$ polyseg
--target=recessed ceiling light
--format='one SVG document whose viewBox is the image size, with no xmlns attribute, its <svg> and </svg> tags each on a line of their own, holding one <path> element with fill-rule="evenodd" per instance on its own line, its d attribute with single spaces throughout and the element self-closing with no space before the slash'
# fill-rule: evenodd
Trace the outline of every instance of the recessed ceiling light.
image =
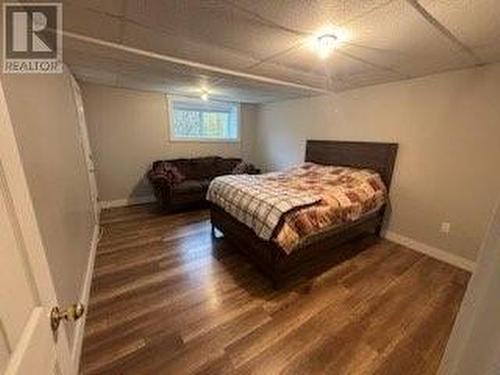
<svg viewBox="0 0 500 375">
<path fill-rule="evenodd" d="M 208 101 L 209 98 L 208 93 L 207 91 L 203 91 L 201 95 L 200 94 L 200 98 L 204 101 Z"/>
<path fill-rule="evenodd" d="M 329 33 L 318 36 L 316 40 L 316 47 L 318 54 L 321 59 L 324 59 L 328 57 L 336 46 L 338 41 L 338 40 L 337 36 L 331 33 Z"/>
</svg>

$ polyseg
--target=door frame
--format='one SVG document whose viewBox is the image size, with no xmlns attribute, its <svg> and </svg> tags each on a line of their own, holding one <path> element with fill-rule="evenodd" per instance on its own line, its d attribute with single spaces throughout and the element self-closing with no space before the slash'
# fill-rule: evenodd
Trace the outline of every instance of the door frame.
<svg viewBox="0 0 500 375">
<path fill-rule="evenodd" d="M 46 250 L 42 238 L 35 212 L 24 169 L 5 97 L 2 81 L 0 79 L 0 158 L 4 171 L 6 181 L 25 247 L 26 252 L 25 256 L 32 273 L 34 281 L 34 289 L 38 295 L 41 305 L 48 307 L 59 306 L 55 288 L 46 255 Z M 59 369 L 62 374 L 75 374 L 77 370 L 71 361 L 71 355 L 69 343 L 65 330 L 60 329 L 55 344 Z M 32 325 L 27 325 L 21 336 L 18 347 L 12 352 L 11 363 L 20 358 L 23 352 L 29 349 L 30 337 L 34 333 Z M 47 314 L 46 319 L 47 325 L 50 325 L 50 318 Z"/>
<path fill-rule="evenodd" d="M 94 214 L 95 223 L 99 223 L 100 210 L 99 197 L 95 173 L 95 164 L 93 154 L 90 143 L 83 104 L 83 100 L 79 83 L 77 82 L 70 69 L 65 64 L 65 69 L 68 73 L 70 84 L 72 88 L 75 105 L 77 112 L 77 119 L 79 128 L 80 142 L 83 152 L 86 164 L 86 168 Z"/>
</svg>

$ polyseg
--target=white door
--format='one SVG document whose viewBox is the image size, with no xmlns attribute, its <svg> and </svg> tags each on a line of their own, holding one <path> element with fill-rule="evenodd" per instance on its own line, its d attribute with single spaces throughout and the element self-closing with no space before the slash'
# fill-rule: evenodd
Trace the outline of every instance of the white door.
<svg viewBox="0 0 500 375">
<path fill-rule="evenodd" d="M 477 259 L 477 263 L 466 292 L 439 369 L 439 375 L 457 375 L 480 374 L 490 375 L 500 374 L 500 300 L 499 296 L 500 284 L 500 204 L 498 204 L 496 211 L 491 220 Z"/>
<path fill-rule="evenodd" d="M 88 176 L 92 202 L 93 202 L 95 221 L 97 223 L 99 219 L 99 213 L 98 193 L 95 175 L 95 166 L 89 139 L 81 93 L 81 90 L 78 83 L 71 73 L 69 74 L 73 90 L 74 98 L 77 110 L 77 114 L 80 136 L 80 140 L 87 165 Z"/>
<path fill-rule="evenodd" d="M 70 359 L 70 352 L 65 329 L 52 330 L 51 325 L 50 313 L 53 307 L 58 305 L 53 282 L 45 255 L 45 251 L 36 219 L 6 103 L 2 84 L 0 80 L 0 373 L 11 374 L 74 374 L 76 371 Z"/>
</svg>

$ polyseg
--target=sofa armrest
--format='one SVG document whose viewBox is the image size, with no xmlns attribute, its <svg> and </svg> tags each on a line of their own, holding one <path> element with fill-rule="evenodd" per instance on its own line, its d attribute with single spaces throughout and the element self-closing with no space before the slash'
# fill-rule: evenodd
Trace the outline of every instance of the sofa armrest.
<svg viewBox="0 0 500 375">
<path fill-rule="evenodd" d="M 147 176 L 153 188 L 154 193 L 157 199 L 163 207 L 168 207 L 171 201 L 173 187 L 181 182 L 185 177 L 181 174 L 180 174 L 176 167 L 171 165 L 170 163 L 154 164 L 153 168 L 149 171 Z"/>
<path fill-rule="evenodd" d="M 168 207 L 171 201 L 172 197 L 172 191 L 173 185 L 169 183 L 164 178 L 158 177 L 154 177 L 149 179 L 152 186 L 155 197 L 162 207 Z"/>
<path fill-rule="evenodd" d="M 166 186 L 171 187 L 178 183 L 177 182 L 168 176 L 163 174 L 155 174 L 150 172 L 148 175 L 148 179 L 153 186 L 157 186 L 161 187 L 162 186 Z"/>
</svg>

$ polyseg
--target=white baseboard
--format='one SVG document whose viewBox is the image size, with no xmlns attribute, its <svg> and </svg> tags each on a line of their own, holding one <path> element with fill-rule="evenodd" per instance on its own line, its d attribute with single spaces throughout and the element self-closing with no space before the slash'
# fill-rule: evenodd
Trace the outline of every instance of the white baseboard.
<svg viewBox="0 0 500 375">
<path fill-rule="evenodd" d="M 123 207 L 137 204 L 150 203 L 156 201 L 156 198 L 153 196 L 143 196 L 141 197 L 132 197 L 124 199 L 115 200 L 109 201 L 101 201 L 100 204 L 100 208 L 103 209 L 111 208 L 116 207 Z"/>
<path fill-rule="evenodd" d="M 89 298 L 96 254 L 97 246 L 101 235 L 99 223 L 95 225 L 91 243 L 89 256 L 81 294 L 80 298 L 80 302 L 84 304 L 87 310 L 88 308 Z M 71 353 L 73 368 L 76 369 L 76 374 L 78 373 L 83 341 L 86 318 L 86 312 L 76 323 L 74 332 L 72 349 Z"/>
<path fill-rule="evenodd" d="M 457 255 L 448 252 L 415 240 L 391 231 L 387 231 L 383 235 L 386 239 L 427 255 L 431 257 L 452 265 L 470 272 L 473 272 L 475 267 L 475 262 Z"/>
</svg>

